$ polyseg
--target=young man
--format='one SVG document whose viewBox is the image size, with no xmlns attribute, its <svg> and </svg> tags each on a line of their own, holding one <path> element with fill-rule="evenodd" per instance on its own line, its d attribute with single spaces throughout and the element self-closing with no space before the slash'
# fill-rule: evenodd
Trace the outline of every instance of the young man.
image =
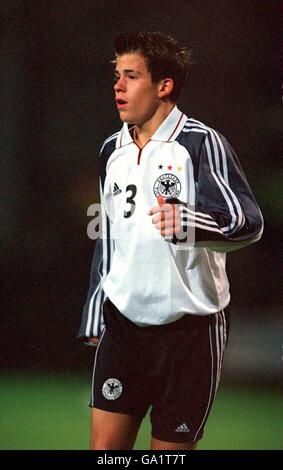
<svg viewBox="0 0 283 470">
<path fill-rule="evenodd" d="M 132 449 L 142 420 L 151 404 L 152 431 L 151 449 L 158 450 L 194 449 L 203 432 L 220 379 L 221 368 L 229 330 L 228 306 L 230 298 L 225 266 L 226 253 L 254 242 L 260 238 L 263 227 L 262 217 L 233 149 L 220 133 L 182 113 L 175 105 L 186 80 L 190 59 L 187 49 L 179 46 L 176 40 L 163 33 L 140 33 L 119 34 L 116 39 L 115 100 L 123 126 L 121 130 L 107 139 L 102 148 L 100 158 L 100 178 L 102 217 L 101 237 L 97 240 L 91 270 L 91 281 L 79 335 L 86 342 L 97 345 L 93 376 L 91 405 L 92 409 L 91 449 Z"/>
</svg>

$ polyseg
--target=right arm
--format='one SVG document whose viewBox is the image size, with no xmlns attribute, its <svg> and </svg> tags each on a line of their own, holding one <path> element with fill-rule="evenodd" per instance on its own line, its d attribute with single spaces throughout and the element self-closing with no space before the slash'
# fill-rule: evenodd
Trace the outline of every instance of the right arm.
<svg viewBox="0 0 283 470">
<path fill-rule="evenodd" d="M 104 328 L 103 310 L 103 306 L 105 299 L 105 294 L 102 287 L 105 279 L 109 271 L 113 249 L 113 243 L 109 236 L 110 224 L 109 220 L 105 211 L 102 184 L 100 178 L 100 190 L 101 212 L 101 226 L 99 231 L 100 235 L 96 242 L 91 264 L 90 283 L 87 298 L 83 310 L 82 319 L 78 335 L 79 339 L 89 345 L 97 345 L 102 332 Z"/>
<path fill-rule="evenodd" d="M 96 242 L 91 265 L 90 283 L 86 301 L 83 310 L 82 319 L 78 335 L 79 339 L 89 345 L 97 345 L 102 332 L 104 328 L 103 310 L 103 306 L 105 299 L 105 294 L 103 290 L 103 283 L 110 270 L 111 261 L 114 248 L 114 243 L 110 236 L 110 222 L 106 212 L 104 204 L 104 183 L 106 175 L 106 166 L 108 159 L 116 147 L 117 133 L 104 142 L 100 153 L 99 162 L 99 169 L 100 205 L 100 218 L 99 237 Z"/>
</svg>

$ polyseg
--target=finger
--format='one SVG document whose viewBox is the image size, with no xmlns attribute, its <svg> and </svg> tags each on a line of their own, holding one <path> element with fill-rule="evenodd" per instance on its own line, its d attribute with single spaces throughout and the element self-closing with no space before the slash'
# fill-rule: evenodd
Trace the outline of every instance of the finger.
<svg viewBox="0 0 283 470">
<path fill-rule="evenodd" d="M 158 213 L 155 217 L 154 216 L 151 222 L 155 224 L 163 220 L 170 221 L 168 222 L 173 221 L 173 226 L 180 223 L 180 218 L 178 209 L 175 205 L 167 204 L 162 207 L 162 211 Z"/>
<path fill-rule="evenodd" d="M 170 236 L 178 234 L 180 231 L 180 226 L 176 226 L 173 228 L 168 229 L 170 228 L 161 229 L 160 232 L 160 233 L 163 237 L 166 236 Z"/>
<path fill-rule="evenodd" d="M 169 221 L 173 221 L 175 217 L 173 211 L 169 211 L 171 212 L 160 212 L 152 218 L 152 223 L 155 224 L 160 222 L 164 220 Z"/>
<path fill-rule="evenodd" d="M 152 207 L 147 213 L 149 215 L 153 215 L 159 212 L 168 212 L 172 211 L 172 205 L 170 204 L 165 204 L 161 206 L 158 206 L 160 205 Z"/>
<path fill-rule="evenodd" d="M 161 209 L 160 206 L 156 206 L 152 207 L 152 208 L 148 210 L 147 214 L 151 216 L 152 215 L 156 214 L 156 213 L 160 212 Z"/>
<path fill-rule="evenodd" d="M 175 224 L 175 221 L 173 217 L 172 219 L 168 220 L 167 219 L 163 220 L 160 221 L 155 224 L 155 228 L 159 230 L 168 229 L 176 230 L 179 226 Z"/>
</svg>

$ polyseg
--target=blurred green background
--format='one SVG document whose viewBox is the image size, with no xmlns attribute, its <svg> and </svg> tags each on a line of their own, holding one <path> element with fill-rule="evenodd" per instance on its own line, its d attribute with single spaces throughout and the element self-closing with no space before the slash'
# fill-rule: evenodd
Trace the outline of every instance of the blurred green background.
<svg viewBox="0 0 283 470">
<path fill-rule="evenodd" d="M 88 450 L 90 422 L 88 404 L 90 381 L 84 376 L 62 376 L 3 376 L 0 381 L 1 392 L 0 397 L 3 408 L 1 414 L 0 429 L 1 441 L 0 448 L 8 450 Z M 266 389 L 262 388 L 245 390 L 235 387 L 220 387 L 220 389 L 208 422 L 205 434 L 198 447 L 203 450 L 268 450 L 283 449 L 282 413 L 282 393 L 278 390 Z M 137 439 L 135 449 L 148 450 L 150 441 L 150 428 L 149 415 L 144 420 Z"/>
<path fill-rule="evenodd" d="M 0 449 L 84 449 L 88 447 L 89 416 L 88 401 L 94 356 L 94 350 L 78 343 L 76 336 L 88 288 L 90 263 L 94 242 L 87 238 L 87 206 L 98 201 L 97 180 L 97 157 L 103 140 L 121 127 L 113 102 L 113 66 L 110 62 L 113 56 L 113 37 L 117 32 L 132 29 L 161 30 L 174 35 L 192 50 L 194 65 L 178 107 L 188 115 L 204 122 L 225 135 L 237 153 L 265 219 L 265 231 L 260 242 L 226 257 L 232 293 L 232 323 L 222 382 L 200 449 L 282 449 L 282 409 L 281 398 L 283 382 L 282 359 L 282 240 L 283 236 L 282 161 L 282 79 L 280 18 L 282 11 L 279 1 L 213 0 L 135 1 L 135 7 L 127 0 L 40 0 L 0 2 L 0 161 L 1 195 L 0 218 L 1 268 L 0 365 Z M 149 441 L 149 424 L 146 419 L 137 442 L 137 448 L 146 448 Z"/>
</svg>

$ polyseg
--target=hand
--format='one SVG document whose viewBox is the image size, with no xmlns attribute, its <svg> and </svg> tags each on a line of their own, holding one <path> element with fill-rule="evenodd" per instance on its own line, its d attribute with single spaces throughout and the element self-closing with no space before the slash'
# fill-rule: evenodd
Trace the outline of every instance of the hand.
<svg viewBox="0 0 283 470">
<path fill-rule="evenodd" d="M 153 214 L 152 222 L 157 230 L 158 230 L 162 236 L 170 236 L 178 234 L 181 230 L 181 220 L 178 208 L 179 207 L 175 204 L 166 203 L 162 196 L 158 196 L 159 205 L 152 208 L 148 211 L 148 215 L 152 216 Z"/>
<path fill-rule="evenodd" d="M 98 337 L 93 337 L 89 339 L 89 342 L 95 345 L 96 346 L 97 346 L 100 340 L 100 338 Z"/>
</svg>

